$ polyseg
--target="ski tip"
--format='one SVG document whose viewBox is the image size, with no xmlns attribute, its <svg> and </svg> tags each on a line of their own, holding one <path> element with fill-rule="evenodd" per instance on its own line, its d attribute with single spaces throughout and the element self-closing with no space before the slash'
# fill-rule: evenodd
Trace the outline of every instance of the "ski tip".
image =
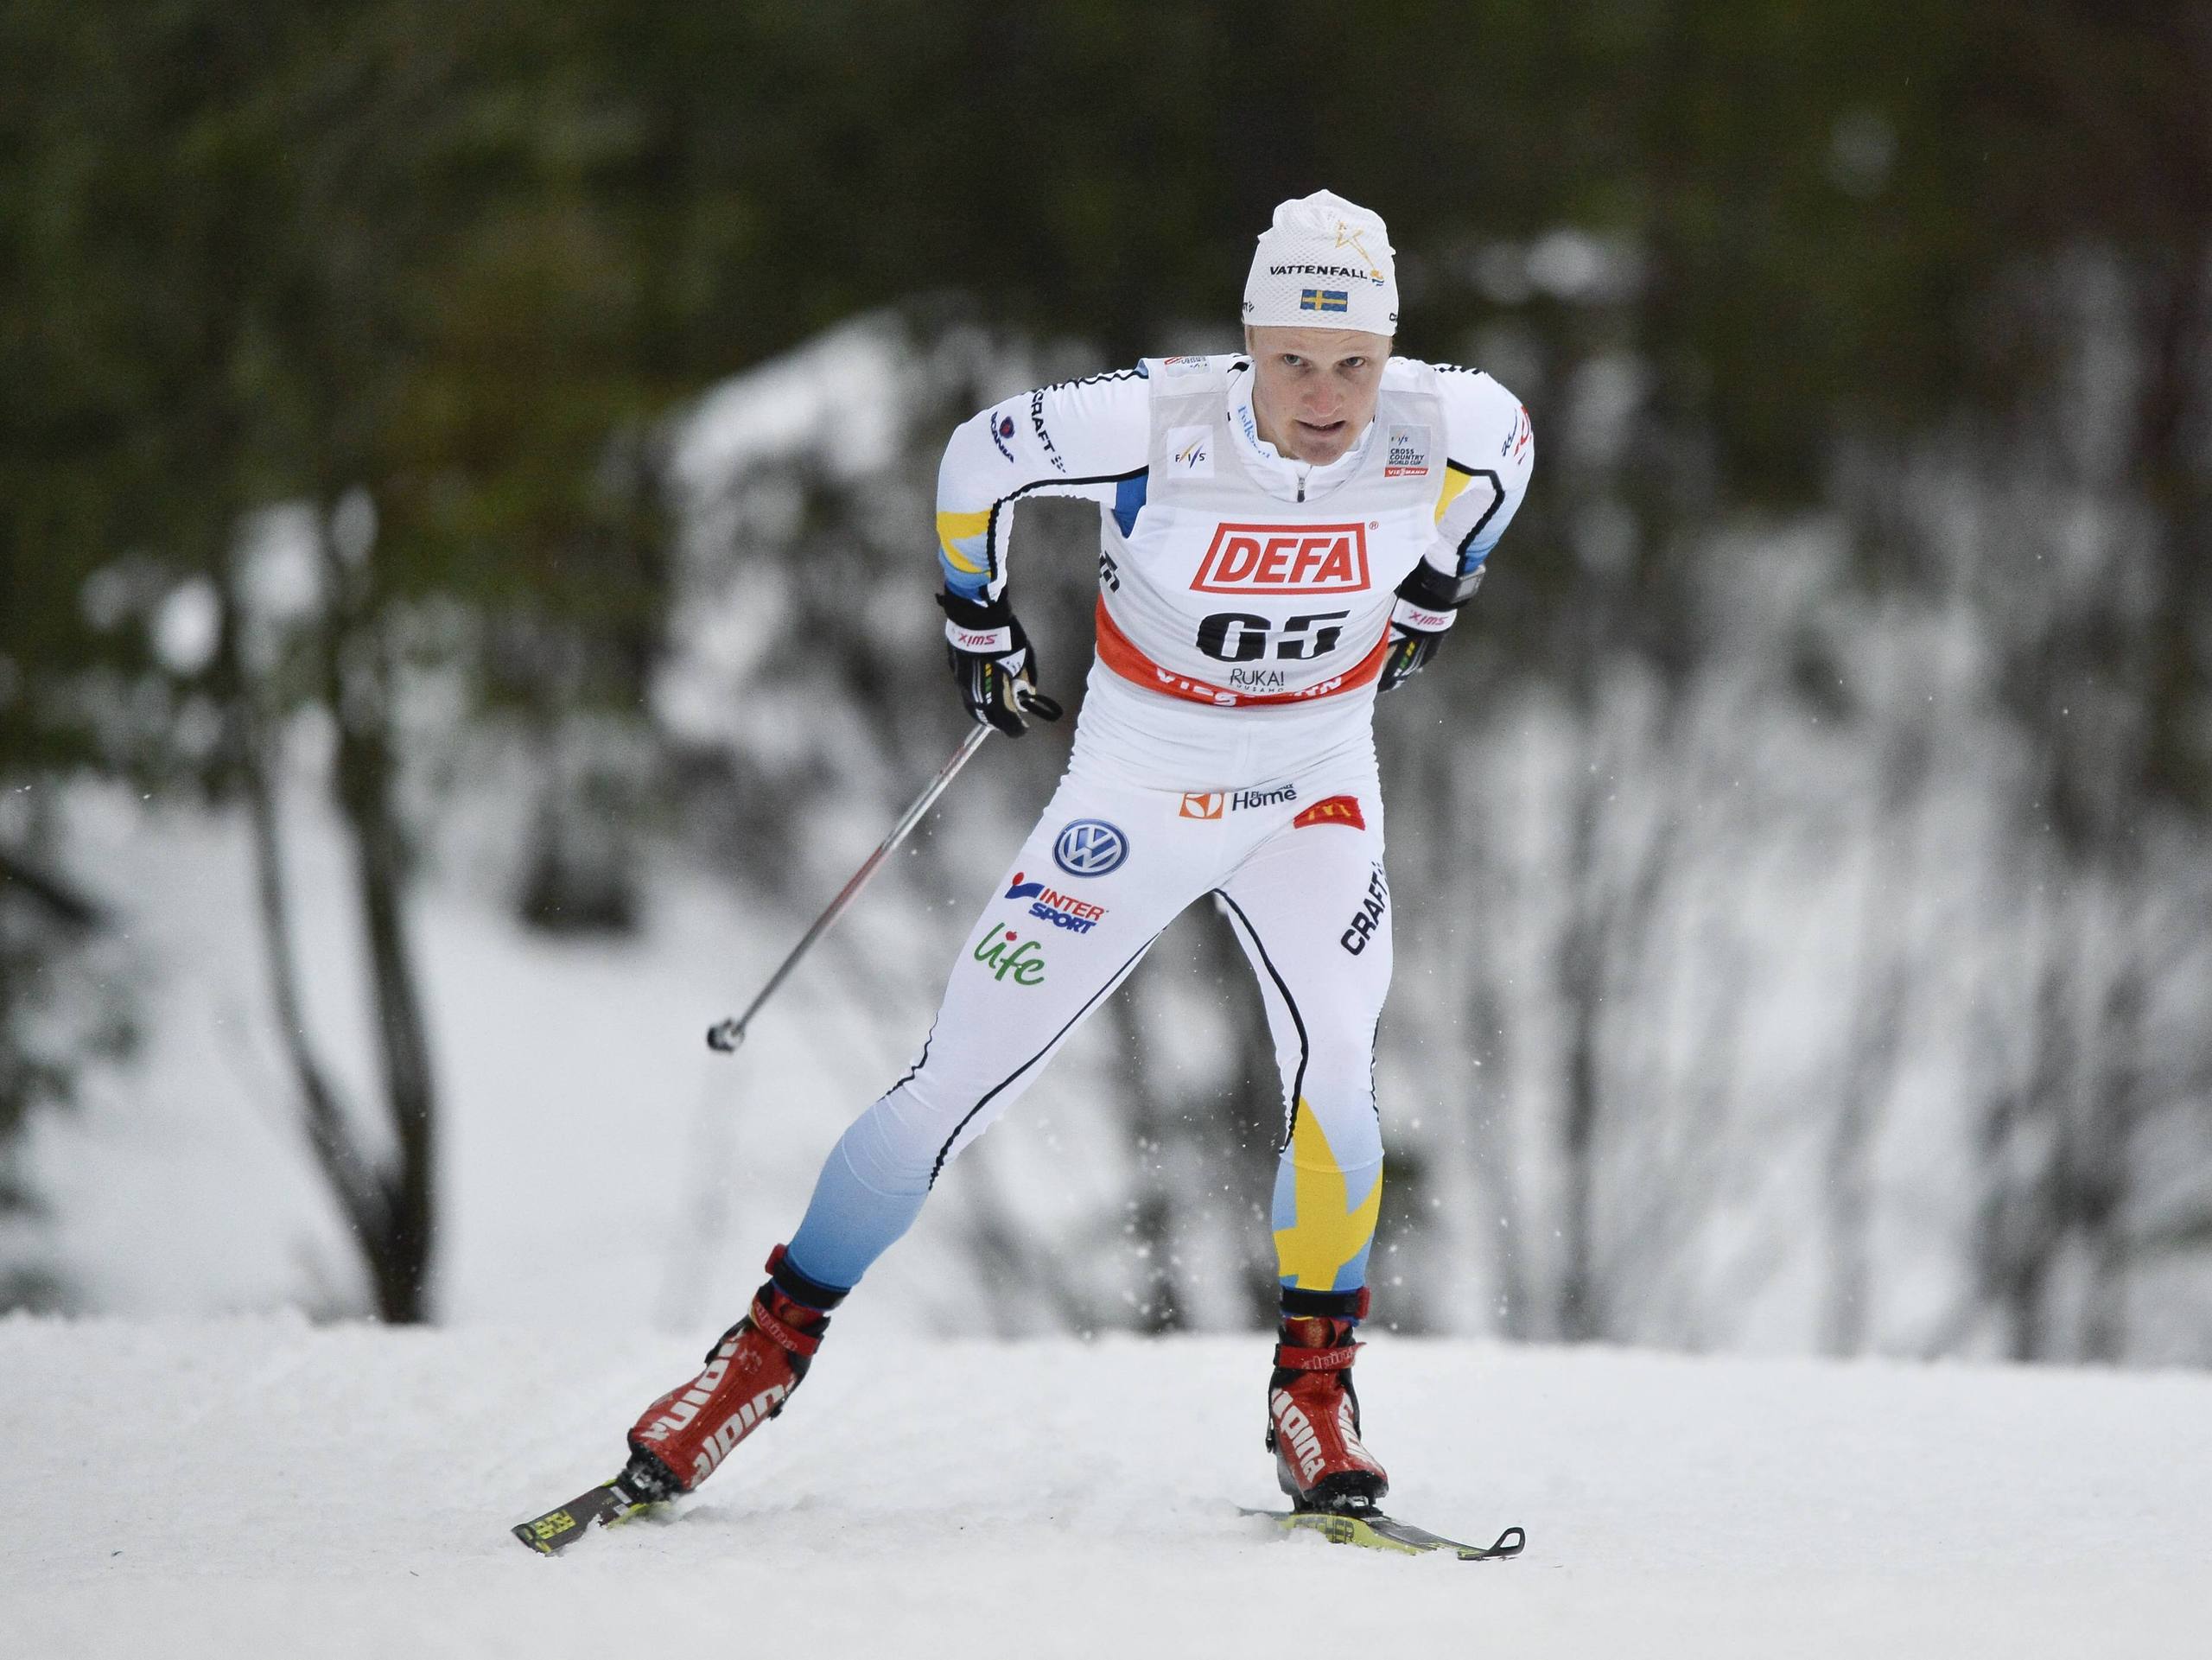
<svg viewBox="0 0 2212 1660">
<path fill-rule="evenodd" d="M 525 1523 L 514 1525 L 510 1530 L 513 1536 L 537 1553 L 547 1556 L 554 1555 L 556 1548 L 551 1542 L 537 1536 L 533 1530 L 533 1524 Z"/>
</svg>

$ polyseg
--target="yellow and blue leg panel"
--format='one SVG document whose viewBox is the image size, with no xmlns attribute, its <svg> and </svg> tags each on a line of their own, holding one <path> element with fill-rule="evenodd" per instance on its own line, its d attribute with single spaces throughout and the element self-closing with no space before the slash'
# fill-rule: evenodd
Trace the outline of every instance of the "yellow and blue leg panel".
<svg viewBox="0 0 2212 1660">
<path fill-rule="evenodd" d="M 1363 1288 L 1382 1196 L 1382 1153 L 1371 1103 L 1363 1098 L 1350 1103 L 1331 1127 L 1304 1097 L 1296 1102 L 1292 1133 L 1281 1157 L 1274 1197 L 1274 1234 L 1283 1292 L 1353 1294 Z"/>
</svg>

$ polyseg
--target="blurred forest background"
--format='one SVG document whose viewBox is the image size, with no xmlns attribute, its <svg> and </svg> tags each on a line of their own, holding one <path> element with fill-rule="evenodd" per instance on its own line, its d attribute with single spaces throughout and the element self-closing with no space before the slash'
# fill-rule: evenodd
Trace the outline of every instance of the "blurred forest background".
<svg viewBox="0 0 2212 1660">
<path fill-rule="evenodd" d="M 1389 1155 L 1377 1308 L 1395 1327 L 1679 1345 L 2212 1364 L 2212 10 L 2182 0 L 1599 0 L 1283 7 L 369 0 L 10 0 L 0 33 L 0 1298 L 30 1307 L 181 1313 L 275 1304 L 404 1320 L 596 1312 L 713 1325 L 797 1215 L 821 1153 L 918 1044 L 959 932 L 1051 787 L 1065 730 L 992 747 L 738 1061 L 709 1062 L 698 1034 L 754 985 L 964 729 L 939 648 L 929 499 L 949 427 L 996 396 L 1148 354 L 1228 348 L 1249 251 L 1275 200 L 1326 185 L 1382 213 L 1400 252 L 1406 354 L 1487 367 L 1529 405 L 1540 438 L 1535 485 L 1477 604 L 1433 668 L 1379 709 L 1401 943 L 1379 1072 Z M 1265 1205 L 1276 1092 L 1257 1000 L 1217 919 L 1193 913 L 884 1263 L 885 1308 L 963 1331 L 1256 1326 L 1270 1305 Z M 1054 691 L 1075 693 L 1089 650 L 1090 509 L 1029 512 L 1014 585 Z"/>
</svg>

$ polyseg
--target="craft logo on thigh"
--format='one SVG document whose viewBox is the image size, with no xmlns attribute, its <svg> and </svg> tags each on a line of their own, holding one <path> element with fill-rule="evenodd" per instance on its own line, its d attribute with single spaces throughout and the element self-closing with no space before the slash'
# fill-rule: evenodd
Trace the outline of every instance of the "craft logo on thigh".
<svg viewBox="0 0 2212 1660">
<path fill-rule="evenodd" d="M 1018 985 L 1033 986 L 1043 983 L 1046 965 L 1041 947 L 1035 940 L 1020 941 L 1017 933 L 993 922 L 974 951 L 975 959 L 993 969 L 995 980 L 1002 982 L 1011 976 Z"/>
<path fill-rule="evenodd" d="M 1365 829 L 1363 817 L 1357 797 L 1339 794 L 1325 798 L 1302 810 L 1293 820 L 1294 829 L 1321 824 L 1338 824 L 1361 830 Z"/>
<path fill-rule="evenodd" d="M 1054 845 L 1054 860 L 1060 868 L 1071 875 L 1086 878 L 1103 876 L 1119 868 L 1128 855 L 1128 840 L 1118 829 L 1103 821 L 1087 819 L 1072 822 L 1063 830 Z"/>
<path fill-rule="evenodd" d="M 1226 798 L 1224 792 L 1184 792 L 1178 816 L 1186 818 L 1202 820 L 1218 820 L 1224 816 Z"/>
<path fill-rule="evenodd" d="M 1357 956 L 1364 952 L 1388 908 L 1389 896 L 1383 868 L 1379 862 L 1371 865 L 1370 882 L 1358 910 L 1353 914 L 1340 938 L 1340 946 L 1349 954 Z"/>
<path fill-rule="evenodd" d="M 1012 900 L 1030 899 L 1029 915 L 1073 933 L 1089 932 L 1106 913 L 1106 907 L 1080 900 L 1052 889 L 1040 882 L 1026 881 L 1023 872 L 1016 872 L 1004 897 Z"/>
</svg>

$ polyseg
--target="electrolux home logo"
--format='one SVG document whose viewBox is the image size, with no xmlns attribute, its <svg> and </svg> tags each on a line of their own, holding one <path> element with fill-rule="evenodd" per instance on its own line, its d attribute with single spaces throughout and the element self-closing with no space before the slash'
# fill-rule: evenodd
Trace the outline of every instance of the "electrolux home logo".
<svg viewBox="0 0 2212 1660">
<path fill-rule="evenodd" d="M 1054 844 L 1054 862 L 1069 875 L 1084 878 L 1103 876 L 1119 868 L 1128 855 L 1128 840 L 1121 830 L 1103 820 L 1087 819 L 1072 822 L 1063 830 Z"/>
<path fill-rule="evenodd" d="M 1316 595 L 1363 591 L 1370 585 L 1365 523 L 1297 525 L 1224 522 L 1218 525 L 1190 588 L 1194 591 L 1230 594 Z"/>
<path fill-rule="evenodd" d="M 1220 820 L 1224 813 L 1295 803 L 1298 792 L 1294 782 L 1273 787 L 1229 792 L 1187 792 L 1183 794 L 1179 810 L 1179 817 L 1205 821 Z"/>
</svg>

